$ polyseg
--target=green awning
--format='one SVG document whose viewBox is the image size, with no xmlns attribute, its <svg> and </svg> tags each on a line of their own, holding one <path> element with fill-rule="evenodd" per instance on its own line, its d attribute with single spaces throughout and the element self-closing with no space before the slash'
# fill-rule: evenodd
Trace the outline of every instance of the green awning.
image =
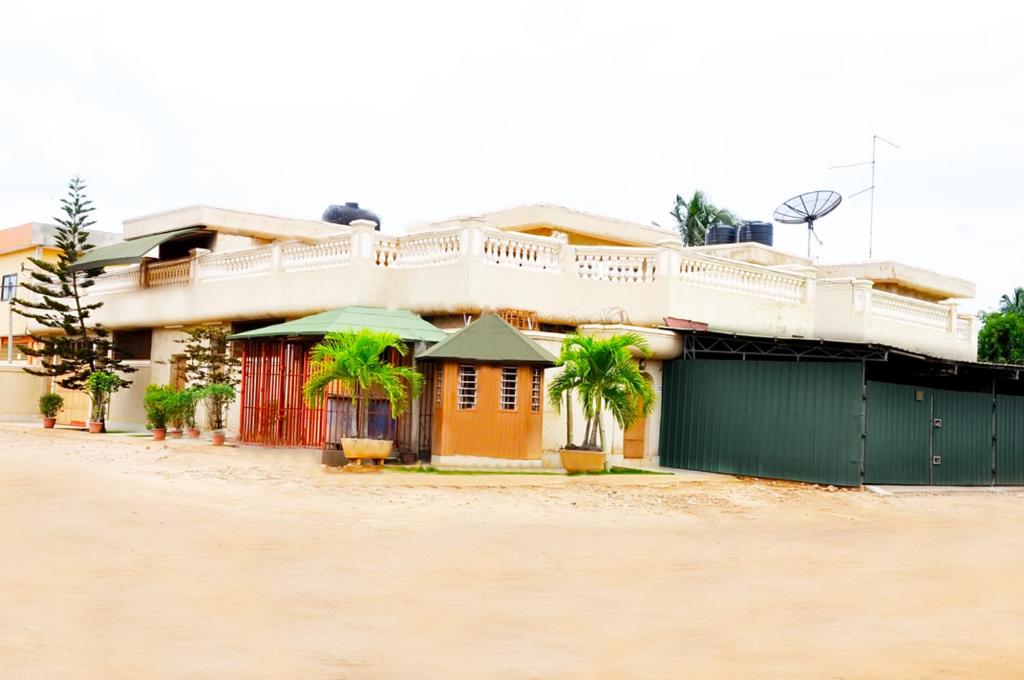
<svg viewBox="0 0 1024 680">
<path fill-rule="evenodd" d="M 138 237 L 110 245 L 95 248 L 89 251 L 72 266 L 72 270 L 100 269 L 106 266 L 128 264 L 140 262 L 146 254 L 166 242 L 182 236 L 203 230 L 203 227 L 190 227 Z"/>
<path fill-rule="evenodd" d="M 538 344 L 495 315 L 485 315 L 468 326 L 417 356 L 417 360 L 467 360 L 485 363 L 502 363 L 544 365 L 553 365 L 557 359 Z"/>
<path fill-rule="evenodd" d="M 356 331 L 364 329 L 392 332 L 405 341 L 439 342 L 447 337 L 446 333 L 415 314 L 405 310 L 391 310 L 379 308 L 349 306 L 266 327 L 240 333 L 230 336 L 230 340 L 245 340 L 286 336 L 323 336 L 334 331 Z"/>
</svg>

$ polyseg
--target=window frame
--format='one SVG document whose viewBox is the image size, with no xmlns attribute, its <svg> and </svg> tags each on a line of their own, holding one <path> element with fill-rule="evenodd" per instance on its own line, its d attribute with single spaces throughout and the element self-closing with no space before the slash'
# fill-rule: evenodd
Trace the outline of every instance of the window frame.
<svg viewBox="0 0 1024 680">
<path fill-rule="evenodd" d="M 0 275 L 0 302 L 7 302 L 16 297 L 18 284 L 18 273 L 14 272 Z M 10 279 L 13 283 L 7 283 Z"/>
<path fill-rule="evenodd" d="M 479 371 L 477 366 L 473 364 L 459 364 L 458 369 L 458 378 L 456 400 L 458 410 L 465 411 L 475 410 L 477 408 L 479 396 Z M 472 384 L 468 385 L 466 379 L 471 372 L 472 378 Z M 464 395 L 471 395 L 471 401 L 468 400 L 464 401 Z"/>
<path fill-rule="evenodd" d="M 531 367 L 531 413 L 540 413 L 542 409 L 542 383 L 543 369 L 538 367 Z"/>
<path fill-rule="evenodd" d="M 504 365 L 500 367 L 499 378 L 499 410 L 503 412 L 514 412 L 518 410 L 518 390 L 519 366 L 512 366 Z M 511 392 L 511 407 L 506 406 L 506 397 L 509 396 L 507 381 L 507 372 L 512 371 Z"/>
</svg>

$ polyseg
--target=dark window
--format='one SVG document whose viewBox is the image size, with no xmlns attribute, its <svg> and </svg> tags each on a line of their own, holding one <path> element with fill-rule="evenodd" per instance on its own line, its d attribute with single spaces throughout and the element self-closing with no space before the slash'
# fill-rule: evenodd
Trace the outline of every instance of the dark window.
<svg viewBox="0 0 1024 680">
<path fill-rule="evenodd" d="M 113 336 L 113 341 L 115 348 L 115 358 L 121 360 L 149 360 L 151 356 L 152 333 L 151 329 L 128 331 L 114 331 Z"/>
<path fill-rule="evenodd" d="M 17 274 L 15 273 L 3 275 L 2 280 L 0 283 L 0 301 L 7 301 L 12 299 L 16 296 L 17 282 Z"/>
</svg>

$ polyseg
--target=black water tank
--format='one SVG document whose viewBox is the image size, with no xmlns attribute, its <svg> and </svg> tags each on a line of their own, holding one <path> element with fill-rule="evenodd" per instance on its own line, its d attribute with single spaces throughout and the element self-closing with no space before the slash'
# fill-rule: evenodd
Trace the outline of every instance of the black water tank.
<svg viewBox="0 0 1024 680">
<path fill-rule="evenodd" d="M 373 212 L 360 208 L 358 203 L 354 202 L 348 202 L 343 205 L 330 205 L 324 212 L 322 218 L 323 221 L 341 225 L 350 225 L 353 221 L 360 220 L 368 220 L 374 222 L 376 230 L 380 231 L 380 218 Z"/>
<path fill-rule="evenodd" d="M 768 222 L 754 221 L 748 221 L 743 223 L 739 229 L 738 242 L 753 242 L 768 246 L 773 246 L 773 224 Z"/>
<path fill-rule="evenodd" d="M 736 227 L 723 224 L 715 224 L 708 228 L 705 237 L 705 246 L 736 243 L 737 238 L 737 231 Z"/>
</svg>

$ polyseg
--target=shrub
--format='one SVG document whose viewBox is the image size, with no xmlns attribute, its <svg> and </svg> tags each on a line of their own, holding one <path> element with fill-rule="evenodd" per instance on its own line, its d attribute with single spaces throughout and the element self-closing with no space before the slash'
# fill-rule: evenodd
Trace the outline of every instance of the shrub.
<svg viewBox="0 0 1024 680">
<path fill-rule="evenodd" d="M 147 416 L 149 429 L 166 429 L 167 423 L 176 405 L 177 392 L 172 386 L 151 384 L 147 386 L 144 398 L 144 406 Z"/>
<path fill-rule="evenodd" d="M 105 421 L 105 416 L 111 395 L 119 389 L 124 383 L 117 375 L 108 371 L 94 371 L 85 379 L 85 389 L 92 401 L 91 416 L 92 422 L 101 422 Z"/>
<path fill-rule="evenodd" d="M 208 421 L 212 430 L 222 430 L 224 426 L 225 412 L 227 406 L 235 400 L 236 394 L 233 385 L 214 383 L 199 390 L 206 407 Z"/>
<path fill-rule="evenodd" d="M 50 392 L 41 396 L 38 403 L 40 412 L 45 418 L 55 418 L 58 413 L 63 409 L 64 401 L 62 397 L 58 394 Z"/>
</svg>

